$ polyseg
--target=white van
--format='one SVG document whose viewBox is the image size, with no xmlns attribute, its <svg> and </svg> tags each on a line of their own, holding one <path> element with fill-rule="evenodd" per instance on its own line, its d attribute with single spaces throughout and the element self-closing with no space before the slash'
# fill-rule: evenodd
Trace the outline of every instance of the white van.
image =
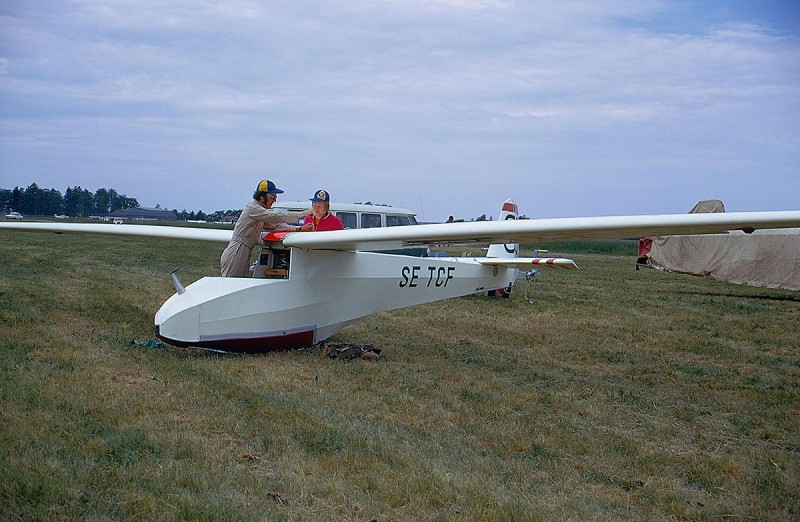
<svg viewBox="0 0 800 522">
<path fill-rule="evenodd" d="M 379 205 L 351 204 L 332 203 L 330 211 L 340 219 L 346 229 L 351 229 L 413 225 L 418 225 L 415 213 L 410 210 L 395 207 Z M 271 208 L 290 210 L 301 210 L 310 208 L 312 202 L 275 202 Z"/>
<path fill-rule="evenodd" d="M 331 204 L 330 211 L 341 220 L 346 229 L 351 229 L 398 226 L 407 225 L 418 225 L 414 211 L 389 206 L 357 204 Z M 289 249 L 276 247 L 263 242 L 257 261 L 253 267 L 253 277 L 282 278 L 288 277 Z M 428 247 L 413 246 L 394 250 L 380 251 L 389 254 L 401 254 L 422 257 L 426 257 L 430 255 Z M 271 208 L 297 211 L 311 208 L 311 201 L 304 202 L 275 202 Z M 295 224 L 303 224 L 301 219 Z"/>
</svg>

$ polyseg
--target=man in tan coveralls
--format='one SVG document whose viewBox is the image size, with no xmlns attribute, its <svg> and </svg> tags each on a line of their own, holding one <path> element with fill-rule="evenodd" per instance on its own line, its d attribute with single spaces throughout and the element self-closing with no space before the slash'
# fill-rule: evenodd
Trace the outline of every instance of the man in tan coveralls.
<svg viewBox="0 0 800 522">
<path fill-rule="evenodd" d="M 222 276 L 231 277 L 246 277 L 250 262 L 252 248 L 259 242 L 262 230 L 279 231 L 293 231 L 300 230 L 299 226 L 286 224 L 290 221 L 297 221 L 303 217 L 313 213 L 312 208 L 302 212 L 297 212 L 271 209 L 272 204 L 283 191 L 277 188 L 271 180 L 263 180 L 259 183 L 251 201 L 244 208 L 235 226 L 232 239 L 222 254 L 220 263 Z"/>
</svg>

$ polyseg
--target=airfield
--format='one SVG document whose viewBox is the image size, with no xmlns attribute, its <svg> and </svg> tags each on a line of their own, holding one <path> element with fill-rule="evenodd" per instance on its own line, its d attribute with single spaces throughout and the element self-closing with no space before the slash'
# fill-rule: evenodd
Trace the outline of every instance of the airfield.
<svg viewBox="0 0 800 522">
<path fill-rule="evenodd" d="M 537 246 L 574 258 L 580 271 L 546 271 L 532 287 L 533 306 L 523 298 L 524 281 L 509 300 L 476 295 L 379 314 L 342 330 L 331 340 L 381 347 L 381 359 L 344 362 L 321 357 L 319 348 L 241 357 L 153 345 L 153 314 L 173 290 L 168 271 L 179 266 L 184 284 L 219 271 L 220 245 L 201 242 L 0 231 L 0 345 L 2 414 L 0 476 L 0 518 L 7 520 L 56 519 L 417 520 L 675 520 L 795 520 L 800 510 L 800 293 L 751 287 L 650 270 L 634 271 L 635 243 L 613 242 Z"/>
</svg>

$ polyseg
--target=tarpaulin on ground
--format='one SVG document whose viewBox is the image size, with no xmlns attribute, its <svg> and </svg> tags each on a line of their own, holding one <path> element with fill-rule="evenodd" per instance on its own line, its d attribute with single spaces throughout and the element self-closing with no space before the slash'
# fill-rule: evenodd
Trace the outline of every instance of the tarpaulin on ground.
<svg viewBox="0 0 800 522">
<path fill-rule="evenodd" d="M 800 290 L 800 229 L 777 229 L 773 230 L 758 230 L 750 234 L 739 231 L 721 234 L 686 236 L 655 236 L 648 257 L 653 265 L 670 271 L 709 276 L 715 279 L 736 283 L 773 288 Z M 724 211 L 724 206 L 717 200 L 699 202 L 690 213 Z"/>
</svg>

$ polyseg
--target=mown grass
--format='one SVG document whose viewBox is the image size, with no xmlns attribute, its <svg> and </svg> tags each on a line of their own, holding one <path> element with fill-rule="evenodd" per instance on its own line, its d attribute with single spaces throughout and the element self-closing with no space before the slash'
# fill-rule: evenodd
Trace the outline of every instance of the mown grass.
<svg viewBox="0 0 800 522">
<path fill-rule="evenodd" d="M 152 314 L 173 291 L 167 273 L 181 265 L 184 284 L 217 270 L 221 245 L 175 241 L 0 232 L 0 519 L 361 520 L 628 520 L 632 519 L 747 520 L 796 520 L 800 513 L 800 297 L 797 293 L 731 285 L 700 278 L 633 269 L 635 257 L 572 253 L 581 271 L 548 271 L 534 286 L 535 305 L 527 305 L 520 289 L 507 301 L 477 295 L 377 315 L 341 331 L 333 340 L 371 344 L 384 350 L 378 362 L 329 360 L 310 350 L 255 356 L 224 356 L 177 348 L 149 349 L 139 344 L 152 338 Z"/>
</svg>

